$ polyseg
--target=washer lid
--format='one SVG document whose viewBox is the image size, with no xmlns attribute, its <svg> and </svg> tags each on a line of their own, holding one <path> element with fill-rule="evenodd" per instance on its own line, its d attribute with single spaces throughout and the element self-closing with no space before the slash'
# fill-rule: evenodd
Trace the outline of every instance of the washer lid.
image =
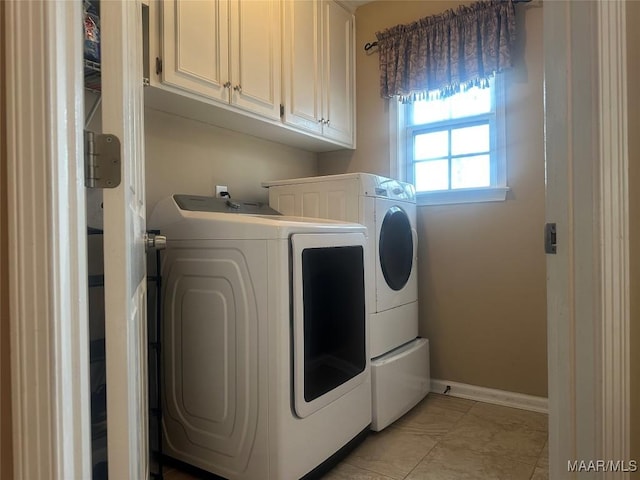
<svg viewBox="0 0 640 480">
<path fill-rule="evenodd" d="M 249 239 L 277 239 L 288 238 L 294 233 L 333 233 L 342 232 L 365 233 L 367 229 L 361 225 L 333 220 L 286 216 L 277 214 L 272 214 L 260 207 L 257 211 L 264 211 L 268 213 L 249 213 L 205 210 L 203 206 L 200 210 L 187 210 L 180 207 L 174 195 L 158 202 L 151 215 L 148 224 L 148 228 L 160 230 L 162 234 L 167 236 L 168 241 L 179 240 L 234 239 L 240 240 Z M 202 205 L 213 205 L 215 204 L 203 200 Z M 187 196 L 194 200 L 195 196 Z"/>
</svg>

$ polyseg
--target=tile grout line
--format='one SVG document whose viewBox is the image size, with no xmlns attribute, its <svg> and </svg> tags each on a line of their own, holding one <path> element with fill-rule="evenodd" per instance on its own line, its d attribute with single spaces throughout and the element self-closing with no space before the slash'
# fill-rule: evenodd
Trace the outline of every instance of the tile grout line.
<svg viewBox="0 0 640 480">
<path fill-rule="evenodd" d="M 355 468 L 369 472 L 377 475 L 381 475 L 385 477 L 390 478 L 393 480 L 405 480 L 403 479 L 407 477 L 404 477 L 402 479 L 398 479 L 386 473 L 379 472 L 362 466 L 352 464 L 347 459 L 340 463 L 342 463 L 347 464 Z"/>
<path fill-rule="evenodd" d="M 403 480 L 406 480 L 411 474 L 425 459 L 436 447 L 439 443 L 440 442 L 440 438 L 438 438 L 435 443 L 425 454 L 416 464 L 403 478 Z"/>
<path fill-rule="evenodd" d="M 445 433 L 435 438 L 436 442 L 421 459 L 410 471 L 402 480 L 406 480 L 416 469 L 425 459 L 441 442 L 444 437 L 453 430 L 458 423 L 462 420 L 477 403 L 477 401 L 473 401 L 473 403 L 466 412 L 450 426 Z M 455 409 L 451 409 L 449 410 L 455 411 Z M 446 406 L 441 408 L 446 409 Z"/>
</svg>

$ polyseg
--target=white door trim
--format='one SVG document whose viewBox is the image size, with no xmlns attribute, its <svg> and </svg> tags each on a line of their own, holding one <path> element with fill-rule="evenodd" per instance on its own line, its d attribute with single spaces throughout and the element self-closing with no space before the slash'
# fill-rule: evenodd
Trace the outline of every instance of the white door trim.
<svg viewBox="0 0 640 480">
<path fill-rule="evenodd" d="M 10 262 L 9 270 L 14 469 L 15 478 L 44 479 L 91 478 L 91 462 L 85 201 L 83 179 L 83 139 L 77 134 L 83 130 L 81 2 L 7 2 L 5 23 L 7 76 L 8 217 Z"/>
<path fill-rule="evenodd" d="M 598 2 L 598 60 L 599 66 L 600 154 L 599 186 L 600 190 L 599 218 L 600 262 L 601 273 L 600 284 L 602 322 L 600 336 L 603 355 L 601 369 L 602 459 L 630 460 L 630 352 L 629 337 L 630 333 L 629 226 L 628 154 L 627 117 L 628 100 L 627 91 L 626 4 L 622 1 Z M 629 478 L 629 473 L 623 474 L 610 472 L 605 478 Z"/>
<path fill-rule="evenodd" d="M 568 470 L 568 461 L 629 460 L 629 320 L 629 259 L 627 162 L 627 116 L 625 3 L 619 0 L 607 2 L 547 2 L 544 7 L 545 115 L 547 178 L 547 221 L 558 222 L 558 254 L 547 258 L 548 290 L 549 427 L 550 479 L 575 478 Z M 610 472 L 598 478 L 628 478 L 628 473 Z"/>
</svg>

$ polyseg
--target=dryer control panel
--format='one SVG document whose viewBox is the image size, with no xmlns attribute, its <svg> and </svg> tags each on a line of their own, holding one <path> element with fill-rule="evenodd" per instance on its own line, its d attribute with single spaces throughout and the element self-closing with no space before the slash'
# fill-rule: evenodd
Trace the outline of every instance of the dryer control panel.
<svg viewBox="0 0 640 480">
<path fill-rule="evenodd" d="M 381 197 L 403 201 L 415 202 L 415 189 L 413 185 L 408 183 L 376 175 L 363 175 L 362 180 L 363 191 L 365 196 L 376 197 Z"/>
</svg>

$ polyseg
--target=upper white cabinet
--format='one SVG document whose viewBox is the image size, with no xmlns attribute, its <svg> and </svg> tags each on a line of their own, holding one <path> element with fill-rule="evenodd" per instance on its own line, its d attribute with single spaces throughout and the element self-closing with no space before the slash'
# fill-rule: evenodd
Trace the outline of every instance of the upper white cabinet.
<svg viewBox="0 0 640 480">
<path fill-rule="evenodd" d="M 355 109 L 354 26 L 353 15 L 337 3 L 327 0 L 311 0 L 305 1 L 285 0 L 283 24 L 283 72 L 284 122 L 336 141 L 347 147 L 354 147 Z"/>
<path fill-rule="evenodd" d="M 281 81 L 280 0 L 210 0 L 204 1 L 182 0 L 166 0 L 161 3 L 161 40 L 162 62 L 161 75 L 162 83 L 184 91 L 273 119 L 280 119 Z"/>
<path fill-rule="evenodd" d="M 326 151 L 338 148 L 354 148 L 355 141 L 354 44 L 354 19 L 352 14 L 336 2 L 328 0 L 150 0 L 143 10 L 143 30 L 147 73 L 149 87 L 145 91 L 145 103 L 148 107 L 312 151 Z"/>
</svg>

